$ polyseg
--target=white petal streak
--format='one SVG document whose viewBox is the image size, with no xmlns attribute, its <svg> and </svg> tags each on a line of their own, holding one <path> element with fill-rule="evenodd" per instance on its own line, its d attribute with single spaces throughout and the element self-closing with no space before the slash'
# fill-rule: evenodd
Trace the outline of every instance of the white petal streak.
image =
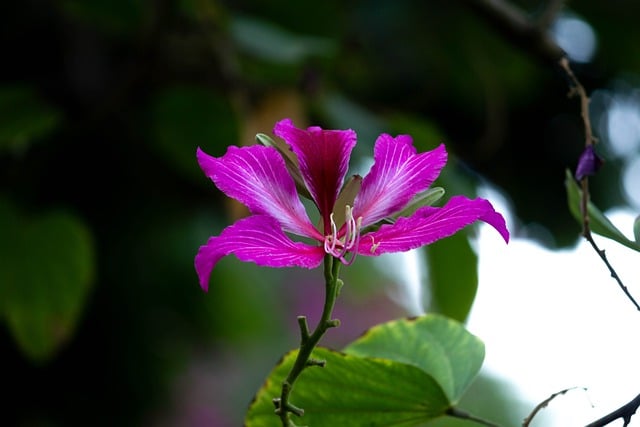
<svg viewBox="0 0 640 427">
<path fill-rule="evenodd" d="M 383 134 L 379 138 L 376 144 L 374 157 L 375 162 L 369 173 L 365 176 L 360 193 L 356 199 L 354 216 L 358 217 L 363 216 L 363 226 L 372 224 L 400 210 L 418 193 L 427 189 L 439 174 L 446 161 L 447 155 L 443 145 L 429 152 L 417 154 L 410 137 L 402 134 L 396 138 Z"/>
<path fill-rule="evenodd" d="M 214 160 L 210 176 L 218 188 L 230 197 L 234 198 L 245 204 L 254 214 L 266 214 L 278 220 L 284 230 L 303 236 L 321 238 L 311 223 L 305 210 L 298 196 L 293 179 L 288 173 L 283 159 L 273 147 L 254 146 L 238 148 L 231 146 L 223 157 Z"/>
</svg>

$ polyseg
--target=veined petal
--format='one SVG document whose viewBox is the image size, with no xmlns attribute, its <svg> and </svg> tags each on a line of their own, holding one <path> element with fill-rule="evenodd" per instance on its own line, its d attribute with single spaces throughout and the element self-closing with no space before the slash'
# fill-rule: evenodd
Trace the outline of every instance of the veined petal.
<svg viewBox="0 0 640 427">
<path fill-rule="evenodd" d="M 197 154 L 198 161 L 205 175 L 211 179 L 219 189 L 229 196 L 245 204 L 253 214 L 265 214 L 277 219 L 284 230 L 303 236 L 307 236 L 321 239 L 322 237 L 312 224 L 298 196 L 293 178 L 289 175 L 282 157 L 275 148 L 256 145 L 241 148 L 230 146 L 224 156 L 220 158 L 216 158 L 207 154 L 198 147 Z"/>
<path fill-rule="evenodd" d="M 319 127 L 310 127 L 305 130 L 296 128 L 290 119 L 284 119 L 275 124 L 274 134 L 287 142 L 298 159 L 301 172 L 306 185 L 314 200 L 325 222 L 325 230 L 328 225 L 328 219 L 343 184 L 352 150 L 356 143 L 356 133 L 352 130 L 324 130 Z"/>
<path fill-rule="evenodd" d="M 382 134 L 377 139 L 374 150 L 374 164 L 368 174 L 364 177 L 360 191 L 354 203 L 354 214 L 355 218 L 362 217 L 363 226 L 371 225 L 388 216 L 404 208 L 409 201 L 418 193 L 427 189 L 437 177 L 447 161 L 447 152 L 443 144 L 431 151 L 417 154 L 411 137 L 407 135 L 400 135 L 394 138 L 387 134 Z"/>
<path fill-rule="evenodd" d="M 222 257 L 233 254 L 241 261 L 250 261 L 262 266 L 273 267 L 297 267 L 314 268 L 320 265 L 324 257 L 325 253 L 322 246 L 314 246 L 299 242 L 292 241 L 282 230 L 279 223 L 275 218 L 265 215 L 254 215 L 242 219 L 224 229 L 220 235 L 211 237 L 206 244 L 200 247 L 195 258 L 195 267 L 202 289 L 207 292 L 211 273 L 215 265 Z"/>
<path fill-rule="evenodd" d="M 466 226 L 478 220 L 483 221 L 493 226 L 508 243 L 509 235 L 503 216 L 495 211 L 490 202 L 482 198 L 470 199 L 463 196 L 456 196 L 451 198 L 445 206 L 439 208 L 428 206 L 419 209 L 410 217 L 401 217 L 393 225 L 383 224 L 380 229 L 362 236 L 359 244 L 358 253 L 369 256 L 375 256 L 390 252 L 401 252 L 427 245 L 454 234 Z"/>
</svg>

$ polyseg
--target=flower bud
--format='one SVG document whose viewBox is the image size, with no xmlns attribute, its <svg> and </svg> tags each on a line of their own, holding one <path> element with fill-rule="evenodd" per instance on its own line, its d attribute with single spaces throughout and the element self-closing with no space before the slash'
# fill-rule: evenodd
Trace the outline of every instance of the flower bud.
<svg viewBox="0 0 640 427">
<path fill-rule="evenodd" d="M 577 168 L 575 176 L 578 181 L 580 181 L 587 176 L 591 176 L 595 174 L 599 169 L 604 162 L 602 158 L 598 156 L 595 152 L 593 144 L 588 144 L 585 148 L 579 159 Z"/>
</svg>

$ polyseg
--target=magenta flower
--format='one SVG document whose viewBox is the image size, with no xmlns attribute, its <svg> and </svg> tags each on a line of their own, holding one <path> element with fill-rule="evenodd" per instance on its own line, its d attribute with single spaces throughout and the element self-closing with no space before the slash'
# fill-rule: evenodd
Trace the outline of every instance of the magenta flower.
<svg viewBox="0 0 640 427">
<path fill-rule="evenodd" d="M 355 177 L 353 185 L 345 186 L 343 193 L 353 192 L 356 196 L 340 198 L 351 153 L 356 143 L 356 133 L 351 130 L 324 130 L 319 127 L 310 127 L 305 130 L 296 128 L 290 119 L 283 119 L 274 126 L 274 134 L 286 142 L 297 159 L 301 179 L 320 214 L 319 227 L 312 223 L 299 197 L 295 180 L 282 155 L 276 148 L 257 145 L 239 148 L 231 145 L 224 156 L 215 159 L 198 148 L 197 156 L 200 167 L 222 192 L 246 205 L 252 214 L 224 229 L 220 235 L 211 237 L 199 250 L 195 258 L 195 267 L 202 288 L 207 291 L 211 270 L 222 257 L 233 254 L 242 261 L 251 261 L 261 266 L 314 268 L 320 265 L 326 253 L 346 263 L 356 255 L 377 256 L 385 253 L 406 251 L 426 245 L 453 234 L 478 219 L 492 225 L 508 243 L 509 235 L 503 218 L 486 199 L 477 198 L 472 200 L 462 196 L 454 196 L 442 207 L 422 206 L 408 216 L 390 220 L 409 205 L 415 197 L 429 188 L 446 163 L 447 155 L 444 145 L 424 153 L 417 153 L 410 136 L 400 135 L 394 138 L 386 133 L 378 137 L 374 150 L 374 164 L 365 178 Z M 304 240 L 292 240 L 291 235 L 301 236 Z"/>
</svg>

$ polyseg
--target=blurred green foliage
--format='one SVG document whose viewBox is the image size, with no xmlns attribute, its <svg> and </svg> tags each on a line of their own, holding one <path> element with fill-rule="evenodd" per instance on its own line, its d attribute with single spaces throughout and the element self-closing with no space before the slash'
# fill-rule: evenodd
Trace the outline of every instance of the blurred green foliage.
<svg viewBox="0 0 640 427">
<path fill-rule="evenodd" d="M 151 102 L 149 124 L 151 133 L 152 149 L 157 151 L 164 156 L 167 162 L 195 181 L 202 175 L 193 167 L 194 147 L 204 147 L 214 145 L 220 145 L 217 141 L 238 141 L 238 122 L 227 98 L 222 94 L 213 93 L 200 87 L 171 87 L 158 92 Z"/>
<path fill-rule="evenodd" d="M 40 136 L 45 136 L 59 124 L 61 114 L 54 108 L 43 101 L 32 87 L 20 84 L 10 86 L 0 87 L 0 115 L 2 122 L 0 122 L 0 151 L 10 151 L 17 152 L 26 150 L 29 143 L 33 141 L 41 140 Z"/>
<path fill-rule="evenodd" d="M 487 180 L 506 192 L 521 225 L 535 223 L 547 227 L 559 248 L 574 242 L 581 229 L 566 208 L 564 170 L 575 166 L 583 145 L 577 103 L 567 97 L 567 84 L 558 72 L 505 41 L 462 3 L 442 0 L 321 2 L 181 0 L 71 0 L 52 2 L 4 1 L 0 7 L 0 48 L 5 59 L 0 70 L 0 302 L 1 313 L 0 346 L 8 391 L 0 424 L 17 426 L 238 425 L 254 393 L 281 355 L 298 344 L 295 315 L 319 313 L 322 285 L 318 271 L 269 270 L 227 259 L 216 268 L 208 295 L 198 288 L 192 260 L 199 245 L 245 211 L 225 198 L 200 172 L 194 155 L 197 145 L 214 155 L 222 155 L 230 144 L 253 144 L 256 132 L 270 133 L 275 120 L 291 116 L 297 125 L 317 124 L 327 128 L 354 128 L 360 137 L 352 167 L 365 163 L 380 132 L 412 134 L 420 151 L 446 142 L 451 160 L 437 183 L 450 194 L 474 195 L 478 184 Z M 593 26 L 600 44 L 594 62 L 576 67 L 578 75 L 589 91 L 606 86 L 615 76 L 640 72 L 640 59 L 633 56 L 640 35 L 635 20 L 640 8 L 636 2 L 610 3 L 591 0 L 569 5 Z M 403 315 L 383 291 L 395 280 L 379 273 L 370 259 L 360 259 L 344 273 L 346 285 L 335 309 L 344 326 L 324 344 L 340 347 L 371 325 Z M 476 289 L 476 259 L 466 239 L 459 237 L 431 247 L 425 260 L 432 266 L 434 309 L 461 320 L 468 314 Z M 621 202 L 616 171 L 605 167 L 591 194 L 602 210 Z M 488 414 L 497 412 L 481 387 L 470 395 Z M 525 10 L 536 10 L 539 2 L 517 1 Z M 446 285 L 455 272 L 455 286 Z"/>
<path fill-rule="evenodd" d="M 84 225 L 76 218 L 66 213 L 47 213 L 39 218 L 22 218 L 16 210 L 12 210 L 8 200 L 2 200 L 0 208 L 0 235 L 4 236 L 0 243 L 0 311 L 23 354 L 36 364 L 44 364 L 55 353 L 62 344 L 73 336 L 77 321 L 82 312 L 93 281 L 95 257 L 90 234 Z"/>
</svg>

